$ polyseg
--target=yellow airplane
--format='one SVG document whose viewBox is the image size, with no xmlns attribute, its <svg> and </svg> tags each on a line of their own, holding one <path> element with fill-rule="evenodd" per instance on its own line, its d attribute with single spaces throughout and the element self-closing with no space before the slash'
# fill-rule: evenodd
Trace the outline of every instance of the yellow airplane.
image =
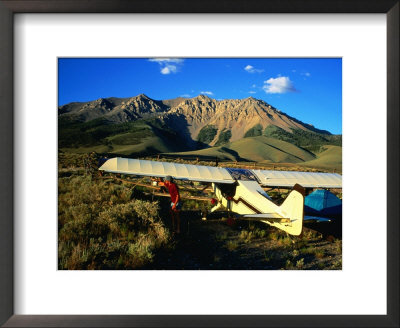
<svg viewBox="0 0 400 328">
<path fill-rule="evenodd" d="M 171 175 L 175 180 L 190 181 L 196 181 L 211 184 L 217 203 L 210 212 L 225 208 L 245 219 L 258 220 L 285 231 L 289 234 L 297 236 L 302 233 L 304 217 L 304 208 L 305 188 L 342 188 L 342 178 L 340 174 L 334 173 L 324 173 L 262 170 L 217 167 L 156 161 L 132 159 L 117 157 L 105 161 L 99 168 L 100 171 L 127 175 L 157 177 L 164 178 Z M 283 203 L 279 206 L 272 201 L 268 194 L 264 191 L 263 187 L 272 187 L 293 188 Z"/>
</svg>

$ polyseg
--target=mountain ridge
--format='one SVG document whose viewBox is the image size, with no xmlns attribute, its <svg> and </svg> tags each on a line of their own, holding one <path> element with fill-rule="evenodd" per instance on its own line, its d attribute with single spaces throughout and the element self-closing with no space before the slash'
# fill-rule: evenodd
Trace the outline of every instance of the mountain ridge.
<svg viewBox="0 0 400 328">
<path fill-rule="evenodd" d="M 262 100 L 251 97 L 240 99 L 231 99 L 217 100 L 203 94 L 190 98 L 180 97 L 163 100 L 155 100 L 142 93 L 134 97 L 122 98 L 111 97 L 107 98 L 101 98 L 87 102 L 74 102 L 59 106 L 58 111 L 59 117 L 68 117 L 83 122 L 87 122 L 101 118 L 115 124 L 120 124 L 148 118 L 156 118 L 180 132 L 189 144 L 198 139 L 202 129 L 210 126 L 215 128 L 216 133 L 207 145 L 212 146 L 216 145 L 224 131 L 230 131 L 230 142 L 242 139 L 248 131 L 259 124 L 263 130 L 270 126 L 276 126 L 290 133 L 295 129 L 327 135 L 331 133 L 327 131 L 318 129 L 309 124 L 300 121 L 279 110 Z"/>
</svg>

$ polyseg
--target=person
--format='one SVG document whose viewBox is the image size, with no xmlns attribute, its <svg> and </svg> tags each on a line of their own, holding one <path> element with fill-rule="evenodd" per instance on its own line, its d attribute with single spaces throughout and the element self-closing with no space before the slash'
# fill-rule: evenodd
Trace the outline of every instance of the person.
<svg viewBox="0 0 400 328">
<path fill-rule="evenodd" d="M 179 191 L 178 187 L 173 181 L 172 177 L 170 176 L 166 176 L 164 180 L 164 186 L 167 188 L 171 198 L 171 205 L 170 212 L 172 220 L 172 226 L 174 231 L 179 234 L 180 232 L 180 216 L 179 212 L 182 206 L 180 199 Z"/>
</svg>

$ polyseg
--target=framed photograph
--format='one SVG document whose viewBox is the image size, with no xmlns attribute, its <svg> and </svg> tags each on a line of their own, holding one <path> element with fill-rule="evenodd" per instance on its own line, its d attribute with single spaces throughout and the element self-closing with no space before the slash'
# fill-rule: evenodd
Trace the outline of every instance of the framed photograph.
<svg viewBox="0 0 400 328">
<path fill-rule="evenodd" d="M 5 326 L 190 326 L 294 326 L 398 326 L 398 220 L 399 86 L 399 1 L 301 2 L 295 0 L 227 3 L 168 1 L 97 1 L 81 3 L 66 1 L 4 1 L 0 1 L 1 114 L 0 205 L 2 213 L 0 223 L 0 323 Z M 261 197 L 273 179 L 262 170 L 275 169 L 268 156 L 283 157 L 282 163 L 294 167 L 299 159 L 313 169 L 343 174 L 343 228 L 338 236 L 312 240 L 313 247 L 287 236 L 302 234 L 292 218 L 285 219 L 285 204 L 308 191 L 296 186 L 278 204 L 283 208 L 267 217 L 243 196 L 241 202 L 252 210 L 250 217 L 224 184 L 232 178 L 237 189 L 256 190 Z M 190 238 L 200 249 L 204 240 L 185 216 L 185 211 L 198 210 L 189 202 L 174 202 L 173 180 L 182 191 L 181 198 L 200 197 L 195 192 L 213 182 L 213 211 L 220 203 L 228 209 L 228 225 L 240 220 L 262 218 L 281 234 L 251 225 L 236 230 L 241 247 L 223 231 L 209 237 L 226 251 L 213 253 L 204 249 L 207 259 L 197 262 L 170 259 L 172 254 L 188 255 L 180 246 L 191 247 Z M 160 153 L 179 157 L 187 175 L 172 174 L 159 168 Z M 166 214 L 164 222 L 155 222 L 153 197 L 169 196 L 158 204 L 167 212 L 171 204 L 171 228 Z M 153 249 L 168 239 L 169 234 L 181 244 L 154 260 Z M 152 216 L 139 227 L 158 242 L 145 238 L 128 224 L 136 214 L 144 219 L 143 211 Z M 281 142 L 267 154 L 251 150 L 269 138 Z M 268 246 L 295 242 L 283 256 L 271 255 Z M 247 116 L 230 124 L 227 114 L 236 106 L 245 109 Z M 193 112 L 222 106 L 226 109 L 195 120 Z M 207 165 L 210 177 L 189 172 L 192 166 Z M 318 117 L 321 103 L 341 111 Z M 122 157 L 144 158 L 148 169 L 135 169 L 137 163 Z M 272 243 L 255 244 L 262 233 L 271 236 Z M 303 137 L 311 133 L 324 137 L 310 144 Z M 256 248 L 262 264 L 249 260 Z M 220 161 L 230 161 L 233 167 L 215 168 Z M 145 197 L 136 205 L 135 186 Z M 155 180 L 133 180 L 132 176 L 152 176 Z M 287 136 L 286 130 L 297 131 L 296 140 Z M 215 162 L 206 162 L 216 149 L 218 153 Z M 183 149 L 196 157 L 181 159 Z M 199 213 L 212 225 L 212 221 L 202 209 Z M 89 219 L 96 206 L 96 224 Z M 341 163 L 343 114 L 343 170 Z M 253 167 L 234 166 L 248 161 Z M 132 189 L 122 187 L 127 183 L 136 184 Z M 340 163 L 333 153 L 340 149 Z M 337 188 L 322 181 L 323 188 Z M 146 188 L 158 189 L 146 196 Z M 179 183 L 189 177 L 193 184 Z M 342 199 L 341 180 L 337 196 Z M 325 198 L 338 199 L 324 191 Z M 116 187 L 108 188 L 112 178 Z M 113 221 L 117 210 L 119 223 Z"/>
</svg>

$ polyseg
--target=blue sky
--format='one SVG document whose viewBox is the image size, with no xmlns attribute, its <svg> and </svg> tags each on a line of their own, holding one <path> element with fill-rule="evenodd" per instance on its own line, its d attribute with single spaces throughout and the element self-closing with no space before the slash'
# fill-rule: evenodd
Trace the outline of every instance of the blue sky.
<svg viewBox="0 0 400 328">
<path fill-rule="evenodd" d="M 202 93 L 216 99 L 241 99 L 251 96 L 265 101 L 276 108 L 306 123 L 312 124 L 317 128 L 327 130 L 334 134 L 342 134 L 342 63 L 340 58 L 60 58 L 58 62 L 59 93 L 58 98 L 59 105 L 77 101 L 83 102 L 108 97 L 132 97 L 142 93 L 155 100 L 176 98 L 180 96 L 194 97 Z"/>
</svg>

